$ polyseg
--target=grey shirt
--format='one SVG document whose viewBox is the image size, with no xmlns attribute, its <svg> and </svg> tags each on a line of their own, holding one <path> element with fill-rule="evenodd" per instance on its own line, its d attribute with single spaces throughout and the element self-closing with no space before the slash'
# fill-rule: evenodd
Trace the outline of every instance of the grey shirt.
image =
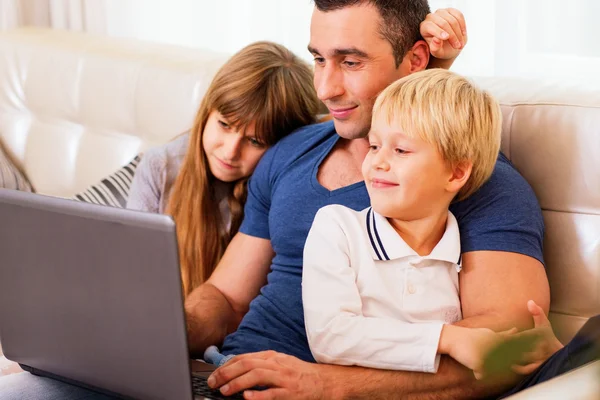
<svg viewBox="0 0 600 400">
<path fill-rule="evenodd" d="M 126 208 L 155 213 L 164 213 L 168 204 L 168 197 L 171 189 L 177 177 L 186 153 L 188 147 L 189 133 L 186 133 L 167 143 L 159 147 L 150 149 L 143 154 L 141 161 L 136 169 L 126 206 Z"/>
<path fill-rule="evenodd" d="M 189 136 L 188 132 L 161 146 L 150 149 L 144 153 L 135 173 L 127 202 L 126 208 L 155 213 L 165 213 L 169 199 L 169 195 L 180 170 L 188 148 Z M 223 184 L 213 188 L 216 192 L 216 197 L 219 201 L 219 208 L 225 222 L 224 230 L 228 230 L 230 226 L 230 214 L 227 199 L 227 186 Z"/>
</svg>

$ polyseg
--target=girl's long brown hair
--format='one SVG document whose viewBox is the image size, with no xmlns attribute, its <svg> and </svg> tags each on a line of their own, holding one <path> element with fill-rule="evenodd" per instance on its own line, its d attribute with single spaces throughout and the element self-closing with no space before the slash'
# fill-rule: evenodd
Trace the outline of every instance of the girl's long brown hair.
<svg viewBox="0 0 600 400">
<path fill-rule="evenodd" d="M 297 128 L 314 122 L 320 106 L 313 84 L 313 74 L 310 66 L 281 45 L 269 42 L 257 42 L 246 47 L 234 55 L 217 73 L 203 98 L 190 133 L 189 146 L 179 174 L 170 193 L 167 211 L 176 221 L 183 291 L 185 296 L 209 278 L 223 254 L 228 243 L 238 230 L 243 217 L 243 206 L 245 202 L 247 177 L 230 185 L 227 199 L 230 211 L 230 226 L 228 231 L 225 226 L 226 221 L 220 211 L 219 200 L 215 195 L 214 184 L 216 179 L 211 173 L 202 144 L 202 135 L 209 116 L 215 109 L 235 128 L 243 130 L 254 122 L 254 131 L 258 140 L 270 146 Z"/>
</svg>

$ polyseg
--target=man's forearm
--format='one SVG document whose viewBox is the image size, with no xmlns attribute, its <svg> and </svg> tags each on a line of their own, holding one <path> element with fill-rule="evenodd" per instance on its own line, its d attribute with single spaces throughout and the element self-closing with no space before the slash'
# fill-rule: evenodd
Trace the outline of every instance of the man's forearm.
<svg viewBox="0 0 600 400">
<path fill-rule="evenodd" d="M 189 295 L 185 302 L 185 308 L 187 328 L 188 343 L 190 352 L 193 356 L 201 355 L 208 346 L 220 344 L 228 333 L 234 331 L 237 327 L 242 317 L 234 311 L 227 299 L 216 287 L 207 282 L 195 290 Z"/>
<path fill-rule="evenodd" d="M 508 330 L 515 327 L 520 330 L 533 328 L 531 317 L 524 312 L 519 311 L 515 311 L 512 315 L 508 315 L 505 313 L 492 313 L 476 316 L 472 316 L 456 322 L 454 325 L 473 328 L 488 328 L 498 332 Z M 526 308 L 522 309 L 526 311 Z"/>
<path fill-rule="evenodd" d="M 510 384 L 499 382 L 487 382 L 475 380 L 472 372 L 459 364 L 450 357 L 442 356 L 438 372 L 434 374 L 402 371 L 392 371 L 353 367 L 347 367 L 328 365 L 322 365 L 323 373 L 330 384 L 331 393 L 326 397 L 333 399 L 456 399 L 479 398 L 498 394 L 509 388 Z"/>
</svg>

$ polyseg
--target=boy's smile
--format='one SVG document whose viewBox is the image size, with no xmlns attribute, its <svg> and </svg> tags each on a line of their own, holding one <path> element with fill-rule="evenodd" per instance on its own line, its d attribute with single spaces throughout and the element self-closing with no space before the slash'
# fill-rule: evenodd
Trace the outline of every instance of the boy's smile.
<svg viewBox="0 0 600 400">
<path fill-rule="evenodd" d="M 438 214 L 438 210 L 446 209 L 456 193 L 448 191 L 447 184 L 452 178 L 452 168 L 442 157 L 436 146 L 421 139 L 418 134 L 405 134 L 398 123 L 387 124 L 386 118 L 375 118 L 368 138 L 370 149 L 363 163 L 362 170 L 373 208 L 378 213 L 389 218 L 408 220 L 422 219 L 432 214 Z"/>
</svg>

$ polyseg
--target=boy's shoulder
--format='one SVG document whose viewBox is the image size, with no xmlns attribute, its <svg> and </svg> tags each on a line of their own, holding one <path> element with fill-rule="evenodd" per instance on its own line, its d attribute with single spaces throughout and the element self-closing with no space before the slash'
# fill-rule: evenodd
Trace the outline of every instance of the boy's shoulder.
<svg viewBox="0 0 600 400">
<path fill-rule="evenodd" d="M 326 223 L 336 223 L 343 227 L 363 227 L 366 216 L 371 207 L 358 211 L 343 205 L 337 204 L 330 204 L 319 209 L 315 217 L 315 221 L 318 219 Z"/>
</svg>

